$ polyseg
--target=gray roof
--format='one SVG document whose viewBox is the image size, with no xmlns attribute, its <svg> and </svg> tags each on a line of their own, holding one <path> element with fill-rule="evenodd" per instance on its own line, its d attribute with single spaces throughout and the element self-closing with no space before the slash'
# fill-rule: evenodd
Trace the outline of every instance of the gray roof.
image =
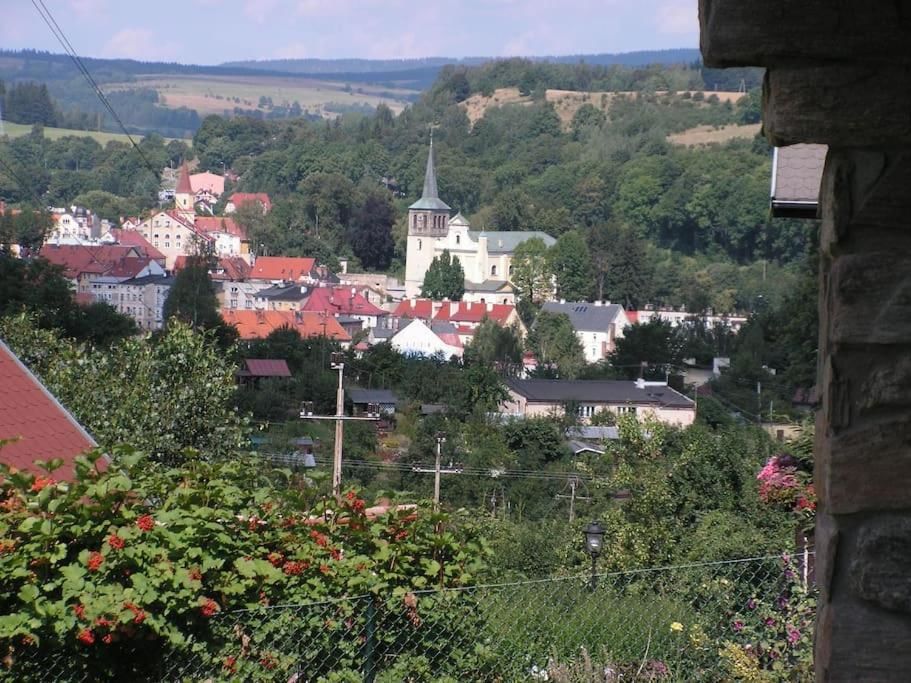
<svg viewBox="0 0 911 683">
<path fill-rule="evenodd" d="M 585 302 L 546 302 L 542 310 L 549 313 L 567 314 L 574 329 L 578 331 L 595 331 L 606 332 L 610 324 L 615 323 L 623 308 L 617 304 L 599 305 Z"/>
<path fill-rule="evenodd" d="M 496 292 L 504 290 L 512 291 L 513 289 L 512 285 L 506 281 L 491 280 L 487 279 L 482 283 L 473 283 L 466 280 L 464 284 L 466 291 L 479 292 Z"/>
<path fill-rule="evenodd" d="M 674 408 L 689 408 L 694 406 L 693 401 L 665 385 L 646 385 L 640 388 L 635 381 L 601 380 L 592 380 L 506 379 L 507 387 L 524 397 L 530 402 L 565 403 L 574 401 L 595 403 L 651 405 Z"/>
<path fill-rule="evenodd" d="M 172 286 L 174 283 L 176 278 L 172 276 L 158 275 L 147 275 L 122 281 L 120 284 L 132 286 L 142 286 L 150 284 L 155 284 L 165 286 Z"/>
<path fill-rule="evenodd" d="M 820 188 L 828 146 L 812 144 L 797 144 L 774 149 L 773 170 L 771 197 L 773 214 L 777 216 L 807 217 L 816 218 Z"/>
<path fill-rule="evenodd" d="M 619 429 L 615 426 L 575 426 L 566 429 L 566 436 L 571 439 L 578 440 L 589 440 L 594 441 L 619 439 Z"/>
<path fill-rule="evenodd" d="M 432 322 L 430 326 L 431 330 L 436 334 L 458 334 L 458 329 L 452 323 L 446 322 Z"/>
<path fill-rule="evenodd" d="M 299 285 L 274 285 L 256 293 L 256 297 L 278 300 L 297 301 L 305 299 L 308 295 Z"/>
<path fill-rule="evenodd" d="M 541 231 L 468 231 L 469 238 L 477 242 L 481 236 L 487 237 L 488 253 L 512 253 L 521 243 L 533 238 L 539 238 L 543 240 L 546 246 L 550 247 L 556 242 L 555 238 Z"/>
<path fill-rule="evenodd" d="M 592 452 L 601 455 L 603 455 L 605 451 L 590 444 L 581 441 L 569 440 L 568 446 L 575 456 L 582 452 Z"/>
<path fill-rule="evenodd" d="M 357 404 L 366 403 L 389 404 L 394 404 L 398 402 L 398 398 L 393 391 L 386 389 L 359 389 L 353 388 L 346 391 L 352 402 Z"/>
<path fill-rule="evenodd" d="M 410 209 L 449 211 L 450 207 L 439 198 L 438 191 L 433 153 L 433 142 L 431 138 L 425 172 L 425 176 L 422 195 L 420 199 L 409 207 Z"/>
<path fill-rule="evenodd" d="M 371 329 L 371 335 L 376 339 L 389 339 L 396 334 L 396 330 L 389 329 L 387 328 L 375 327 Z"/>
</svg>

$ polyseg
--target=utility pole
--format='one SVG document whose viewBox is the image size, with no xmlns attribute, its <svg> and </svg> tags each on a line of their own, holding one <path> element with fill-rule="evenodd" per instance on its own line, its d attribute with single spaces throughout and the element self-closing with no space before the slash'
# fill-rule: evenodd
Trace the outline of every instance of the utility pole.
<svg viewBox="0 0 911 683">
<path fill-rule="evenodd" d="M 341 493 L 341 483 L 342 451 L 344 428 L 342 419 L 336 419 L 333 467 L 332 488 L 334 496 L 339 497 Z M 343 384 L 344 362 L 341 362 L 340 354 L 333 354 L 333 360 L 339 362 L 333 362 L 332 368 L 338 371 L 338 384 L 336 400 L 336 417 L 341 418 L 344 413 L 344 395 Z"/>
<path fill-rule="evenodd" d="M 315 415 L 313 411 L 313 401 L 304 402 L 301 406 L 300 418 L 306 420 L 334 421 L 336 425 L 333 462 L 332 487 L 333 495 L 338 499 L 341 494 L 341 484 L 344 432 L 343 425 L 345 421 L 378 421 L 380 416 L 380 405 L 375 403 L 368 404 L 366 416 L 344 416 L 344 391 L 343 387 L 344 355 L 340 352 L 332 352 L 331 357 L 331 368 L 339 373 L 336 403 L 336 410 L 334 415 Z"/>
<path fill-rule="evenodd" d="M 441 432 L 436 433 L 436 442 L 437 444 L 436 451 L 434 485 L 434 504 L 437 509 L 439 508 L 440 500 L 441 476 L 441 453 L 442 445 L 446 440 L 445 435 Z"/>
<path fill-rule="evenodd" d="M 569 479 L 568 484 L 570 490 L 570 494 L 557 494 L 555 498 L 567 498 L 570 500 L 569 511 L 569 522 L 572 523 L 575 518 L 575 504 L 576 500 L 581 500 L 586 501 L 591 500 L 590 496 L 577 496 L 577 489 L 580 485 L 585 486 L 579 477 L 574 476 Z M 588 492 L 586 488 L 586 493 Z"/>
</svg>

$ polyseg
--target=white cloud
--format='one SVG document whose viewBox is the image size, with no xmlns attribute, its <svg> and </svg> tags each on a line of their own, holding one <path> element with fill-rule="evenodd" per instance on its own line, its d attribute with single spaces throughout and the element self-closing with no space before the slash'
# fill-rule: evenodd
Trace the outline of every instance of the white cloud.
<svg viewBox="0 0 911 683">
<path fill-rule="evenodd" d="M 172 42 L 166 42 L 158 39 L 151 30 L 139 28 L 126 28 L 116 33 L 107 41 L 102 50 L 103 56 L 108 57 L 127 58 L 150 61 L 165 61 L 178 60 L 180 56 L 179 46 Z"/>
</svg>

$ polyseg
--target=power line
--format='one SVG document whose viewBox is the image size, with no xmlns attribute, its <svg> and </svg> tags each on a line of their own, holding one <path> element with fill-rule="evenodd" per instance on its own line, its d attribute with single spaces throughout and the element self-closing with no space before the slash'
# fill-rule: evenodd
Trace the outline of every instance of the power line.
<svg viewBox="0 0 911 683">
<path fill-rule="evenodd" d="M 131 135 L 99 86 L 86 67 L 50 11 L 42 0 L 31 0 L 33 5 L 39 14 L 95 93 L 103 105 L 112 116 L 144 163 L 156 175 L 160 172 L 153 166 Z"/>
</svg>

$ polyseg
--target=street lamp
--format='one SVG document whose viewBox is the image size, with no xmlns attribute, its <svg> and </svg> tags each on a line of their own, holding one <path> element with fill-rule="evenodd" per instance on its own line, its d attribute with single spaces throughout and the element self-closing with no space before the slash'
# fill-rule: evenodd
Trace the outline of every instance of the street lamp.
<svg viewBox="0 0 911 683">
<path fill-rule="evenodd" d="M 583 531 L 586 545 L 586 550 L 591 558 L 591 574 L 590 587 L 593 592 L 597 584 L 596 565 L 597 559 L 601 553 L 603 548 L 603 539 L 605 532 L 599 521 L 593 521 L 586 526 Z"/>
</svg>

